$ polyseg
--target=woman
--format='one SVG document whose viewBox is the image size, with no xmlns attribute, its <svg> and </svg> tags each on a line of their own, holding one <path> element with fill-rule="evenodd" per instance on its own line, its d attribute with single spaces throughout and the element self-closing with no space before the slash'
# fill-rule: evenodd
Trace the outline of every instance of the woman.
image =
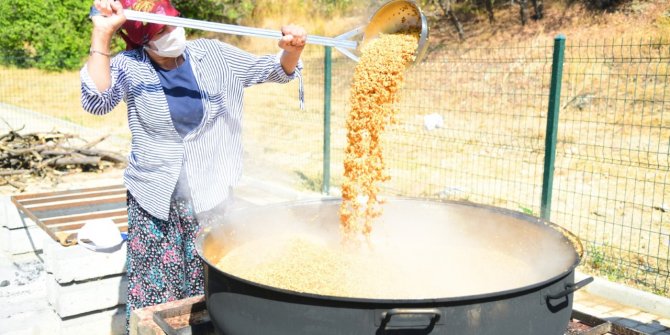
<svg viewBox="0 0 670 335">
<path fill-rule="evenodd" d="M 203 267 L 194 250 L 194 237 L 204 218 L 224 207 L 230 191 L 241 175 L 241 125 L 243 88 L 268 81 L 286 83 L 299 74 L 299 59 L 307 38 L 304 29 L 296 26 L 282 26 L 283 37 L 277 45 L 284 51 L 280 54 L 257 57 L 219 41 L 203 39 L 186 42 L 183 28 L 127 21 L 123 12 L 124 8 L 173 16 L 180 14 L 167 0 L 95 0 L 94 6 L 101 13 L 92 17 L 93 27 L 89 60 L 81 71 L 83 108 L 91 113 L 101 115 L 108 113 L 123 99 L 128 106 L 128 121 L 132 136 L 131 151 L 123 180 L 128 189 L 128 216 L 129 220 L 127 273 L 128 282 L 127 317 L 133 309 L 179 299 L 203 293 Z M 110 41 L 117 30 L 127 43 L 127 50 L 111 58 Z"/>
</svg>

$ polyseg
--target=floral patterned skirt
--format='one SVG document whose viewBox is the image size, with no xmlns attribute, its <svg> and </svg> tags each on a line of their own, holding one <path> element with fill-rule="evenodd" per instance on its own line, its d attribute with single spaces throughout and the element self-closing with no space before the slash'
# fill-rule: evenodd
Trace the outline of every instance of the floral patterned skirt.
<svg viewBox="0 0 670 335">
<path fill-rule="evenodd" d="M 154 217 L 141 208 L 134 197 L 128 192 L 128 221 L 127 260 L 128 294 L 126 306 L 126 333 L 128 333 L 130 314 L 132 310 L 198 295 L 204 294 L 204 285 L 203 264 L 196 252 L 194 240 L 200 226 L 189 200 L 172 199 L 168 221 L 161 220 Z"/>
</svg>

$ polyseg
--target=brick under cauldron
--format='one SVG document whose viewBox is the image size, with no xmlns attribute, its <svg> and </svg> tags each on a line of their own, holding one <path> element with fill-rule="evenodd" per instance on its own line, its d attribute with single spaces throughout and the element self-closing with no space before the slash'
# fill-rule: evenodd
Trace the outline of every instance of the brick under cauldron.
<svg viewBox="0 0 670 335">
<path fill-rule="evenodd" d="M 191 334 L 196 335 L 216 335 L 206 310 L 204 296 L 199 296 L 158 305 L 134 311 L 130 323 L 130 335 L 137 335 Z M 565 335 L 645 335 L 645 334 L 621 325 L 615 324 L 577 310 L 572 310 L 572 317 L 565 331 Z"/>
</svg>

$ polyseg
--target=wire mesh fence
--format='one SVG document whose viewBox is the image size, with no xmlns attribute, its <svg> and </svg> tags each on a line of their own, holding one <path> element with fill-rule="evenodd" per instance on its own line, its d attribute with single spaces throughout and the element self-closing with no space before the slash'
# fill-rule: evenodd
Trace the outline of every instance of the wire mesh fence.
<svg viewBox="0 0 670 335">
<path fill-rule="evenodd" d="M 670 46 L 667 41 L 617 39 L 597 42 L 572 42 L 567 45 L 557 155 L 554 217 L 581 238 L 588 252 L 586 266 L 614 280 L 641 285 L 654 292 L 667 295 L 670 287 L 669 274 L 670 221 L 668 216 L 670 189 L 668 183 L 670 140 L 669 115 L 670 83 L 668 73 L 670 62 Z"/>
<path fill-rule="evenodd" d="M 670 296 L 670 190 L 668 177 L 670 148 L 669 82 L 670 42 L 657 40 L 621 40 L 571 41 L 568 37 L 563 68 L 551 204 L 551 220 L 579 236 L 587 252 L 582 263 L 583 270 L 666 296 Z M 423 62 L 414 66 L 407 72 L 398 111 L 398 122 L 388 131 L 384 140 L 386 160 L 392 180 L 383 185 L 383 194 L 439 199 L 464 200 L 502 207 L 540 216 L 546 146 L 545 147 L 554 41 L 547 40 L 525 45 L 509 45 L 493 48 L 452 48 L 434 52 Z M 297 80 L 287 85 L 266 84 L 248 88 L 245 99 L 244 133 L 246 174 L 260 174 L 271 181 L 288 182 L 294 187 L 321 192 L 325 185 L 331 195 L 337 195 L 342 181 L 344 149 L 346 145 L 345 119 L 348 111 L 350 86 L 355 63 L 334 51 L 332 57 L 331 99 L 325 102 L 324 47 L 308 46 L 303 56 L 306 109 L 299 109 Z M 0 101 L 3 112 L 10 106 L 52 115 L 82 124 L 108 128 L 123 135 L 125 118 L 122 105 L 107 120 L 89 119 L 78 105 L 79 84 L 78 73 L 51 74 L 37 71 L 0 68 Z M 329 178 L 324 180 L 324 131 L 330 129 L 330 155 L 325 157 Z M 276 52 L 274 41 L 249 51 L 256 53 Z M 324 126 L 324 105 L 330 104 L 330 123 Z"/>
</svg>

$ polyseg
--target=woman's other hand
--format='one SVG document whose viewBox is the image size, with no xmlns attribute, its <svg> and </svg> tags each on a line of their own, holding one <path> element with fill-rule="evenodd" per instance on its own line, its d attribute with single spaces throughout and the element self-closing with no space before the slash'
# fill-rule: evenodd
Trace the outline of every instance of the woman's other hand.
<svg viewBox="0 0 670 335">
<path fill-rule="evenodd" d="M 306 42 L 307 36 L 305 29 L 299 26 L 293 25 L 282 26 L 281 31 L 283 36 L 280 40 L 278 44 L 279 47 L 284 50 L 280 60 L 281 65 L 285 72 L 290 75 L 294 73 L 296 65 L 297 65 Z"/>
<path fill-rule="evenodd" d="M 307 36 L 305 29 L 299 26 L 295 25 L 287 25 L 280 28 L 283 36 L 280 40 L 278 44 L 279 47 L 287 52 L 293 53 L 297 52 L 298 54 L 302 52 L 306 42 Z"/>
</svg>

